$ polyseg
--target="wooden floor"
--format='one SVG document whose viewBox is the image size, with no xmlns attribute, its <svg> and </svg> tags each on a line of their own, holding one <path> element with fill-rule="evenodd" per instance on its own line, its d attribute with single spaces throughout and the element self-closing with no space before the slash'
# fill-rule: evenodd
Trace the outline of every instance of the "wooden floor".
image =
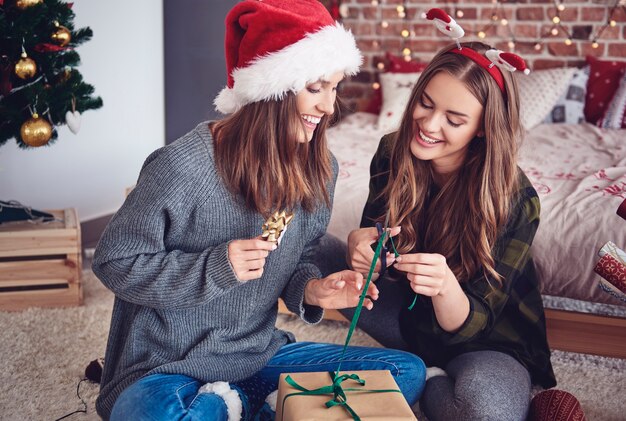
<svg viewBox="0 0 626 421">
<path fill-rule="evenodd" d="M 626 359 L 626 318 L 607 316 L 602 316 L 586 313 L 574 312 L 562 310 L 545 309 L 548 340 L 551 349 Z M 346 321 L 348 320 L 337 311 L 333 310 L 326 310 L 324 318 L 331 320 Z M 279 301 L 279 313 L 289 313 L 282 301 Z"/>
</svg>

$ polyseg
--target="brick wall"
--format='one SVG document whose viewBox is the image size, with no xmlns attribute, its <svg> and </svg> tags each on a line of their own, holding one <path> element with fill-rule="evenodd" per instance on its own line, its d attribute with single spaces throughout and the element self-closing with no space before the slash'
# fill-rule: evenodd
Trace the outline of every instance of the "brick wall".
<svg viewBox="0 0 626 421">
<path fill-rule="evenodd" d="M 605 59 L 626 60 L 626 12 L 619 5 L 612 16 L 617 25 L 606 27 L 597 41 L 597 48 L 592 48 L 592 40 L 602 26 L 608 22 L 610 11 L 616 0 L 601 0 L 587 1 L 563 0 L 565 10 L 559 12 L 561 23 L 571 37 L 571 45 L 566 45 L 567 35 L 561 30 L 557 36 L 547 35 L 553 26 L 552 18 L 558 13 L 553 0 L 516 0 L 500 2 L 496 12 L 498 19 L 505 18 L 509 22 L 506 26 L 499 24 L 489 28 L 483 41 L 504 51 L 512 51 L 523 56 L 533 70 L 565 66 L 582 66 L 585 56 L 590 55 Z M 494 10 L 494 0 L 445 1 L 411 0 L 378 0 L 378 5 L 373 5 L 371 0 L 342 0 L 343 24 L 354 33 L 365 60 L 360 74 L 345 82 L 342 87 L 342 96 L 352 109 L 362 108 L 372 94 L 374 84 L 377 80 L 377 66 L 384 56 L 385 50 L 400 56 L 404 47 L 409 47 L 412 59 L 426 62 L 430 60 L 436 51 L 452 41 L 438 31 L 431 22 L 421 19 L 420 14 L 433 7 L 444 8 L 466 31 L 465 41 L 478 40 L 477 32 L 491 24 Z M 396 7 L 405 5 L 406 18 L 400 18 Z M 404 38 L 399 34 L 404 28 L 412 32 L 408 38 Z M 511 30 L 515 37 L 515 47 L 510 49 Z M 543 35 L 541 49 L 536 49 L 537 40 Z M 458 9 L 463 12 L 462 18 L 457 16 Z M 383 21 L 387 21 L 388 27 L 381 26 Z"/>
</svg>

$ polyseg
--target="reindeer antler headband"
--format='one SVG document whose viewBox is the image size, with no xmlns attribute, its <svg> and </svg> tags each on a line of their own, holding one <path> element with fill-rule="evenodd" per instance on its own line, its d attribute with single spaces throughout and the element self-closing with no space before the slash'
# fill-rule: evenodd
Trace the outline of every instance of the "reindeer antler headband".
<svg viewBox="0 0 626 421">
<path fill-rule="evenodd" d="M 466 34 L 462 27 L 442 9 L 434 8 L 425 13 L 421 14 L 423 18 L 433 21 L 438 30 L 456 41 L 457 47 L 449 50 L 449 52 L 463 55 L 472 60 L 483 68 L 491 75 L 498 85 L 503 94 L 506 93 L 503 76 L 500 70 L 505 70 L 511 72 L 518 70 L 526 74 L 530 74 L 530 69 L 527 68 L 524 60 L 518 55 L 495 49 L 490 49 L 483 55 L 468 47 L 462 47 L 458 40 Z"/>
</svg>

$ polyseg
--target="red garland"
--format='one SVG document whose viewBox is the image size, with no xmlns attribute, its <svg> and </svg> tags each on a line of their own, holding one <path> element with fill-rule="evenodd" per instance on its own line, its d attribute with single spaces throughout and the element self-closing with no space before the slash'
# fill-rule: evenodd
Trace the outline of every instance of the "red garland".
<svg viewBox="0 0 626 421">
<path fill-rule="evenodd" d="M 72 9 L 74 3 L 73 2 L 71 3 L 67 3 L 67 7 L 70 9 Z M 0 0 L 1 1 L 3 0 Z"/>
<path fill-rule="evenodd" d="M 35 51 L 40 53 L 51 52 L 56 52 L 68 50 L 71 48 L 69 47 L 62 47 L 54 44 L 48 43 L 41 43 L 36 45 L 35 45 L 34 49 Z"/>
</svg>

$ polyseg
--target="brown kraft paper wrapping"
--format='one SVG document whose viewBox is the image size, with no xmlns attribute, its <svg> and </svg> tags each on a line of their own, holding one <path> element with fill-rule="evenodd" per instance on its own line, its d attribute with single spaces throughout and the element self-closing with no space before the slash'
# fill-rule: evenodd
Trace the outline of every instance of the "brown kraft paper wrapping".
<svg viewBox="0 0 626 421">
<path fill-rule="evenodd" d="M 378 393 L 349 391 L 345 389 L 359 389 L 376 390 L 385 389 L 400 390 L 388 369 L 342 372 L 339 374 L 356 374 L 365 381 L 365 385 L 361 386 L 356 382 L 348 379 L 341 384 L 347 396 L 347 402 L 358 415 L 362 421 L 398 421 L 417 420 L 401 392 L 386 392 Z M 276 421 L 311 421 L 315 420 L 334 421 L 353 421 L 352 416 L 342 407 L 338 405 L 330 408 L 325 407 L 325 403 L 333 398 L 333 394 L 315 395 L 296 395 L 285 398 L 288 394 L 301 392 L 285 382 L 286 375 L 290 375 L 293 380 L 301 386 L 309 390 L 331 385 L 332 381 L 328 372 L 310 372 L 308 373 L 284 373 L 280 375 L 276 411 Z"/>
</svg>

